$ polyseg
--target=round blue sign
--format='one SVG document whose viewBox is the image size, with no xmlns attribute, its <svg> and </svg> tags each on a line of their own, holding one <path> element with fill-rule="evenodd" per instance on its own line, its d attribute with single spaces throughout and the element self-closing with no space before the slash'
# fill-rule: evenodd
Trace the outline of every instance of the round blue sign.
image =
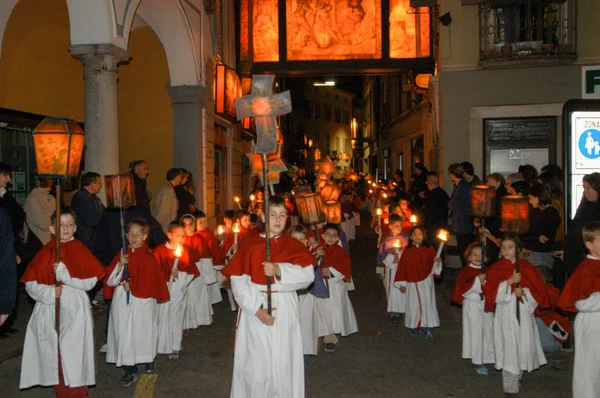
<svg viewBox="0 0 600 398">
<path fill-rule="evenodd" d="M 579 140 L 579 149 L 583 156 L 589 159 L 595 159 L 600 158 L 600 131 L 595 129 L 587 129 L 581 136 Z"/>
</svg>

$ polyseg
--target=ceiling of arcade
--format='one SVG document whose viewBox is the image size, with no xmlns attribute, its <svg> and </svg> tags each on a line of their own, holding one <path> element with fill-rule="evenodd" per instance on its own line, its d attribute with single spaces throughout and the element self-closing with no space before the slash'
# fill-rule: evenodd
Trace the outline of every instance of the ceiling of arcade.
<svg viewBox="0 0 600 398">
<path fill-rule="evenodd" d="M 151 27 L 159 38 L 165 50 L 169 66 L 171 82 L 172 86 L 203 84 L 202 47 L 201 37 L 204 29 L 209 29 L 202 24 L 204 11 L 201 0 L 65 0 L 68 9 L 71 45 L 90 44 L 111 44 L 126 50 L 128 49 L 130 32 L 137 27 L 147 25 Z M 13 11 L 19 2 L 27 2 L 32 0 L 1 0 L 0 5 L 0 43 L 2 44 L 6 27 Z M 0 58 L 2 55 L 2 46 L 0 45 Z"/>
</svg>

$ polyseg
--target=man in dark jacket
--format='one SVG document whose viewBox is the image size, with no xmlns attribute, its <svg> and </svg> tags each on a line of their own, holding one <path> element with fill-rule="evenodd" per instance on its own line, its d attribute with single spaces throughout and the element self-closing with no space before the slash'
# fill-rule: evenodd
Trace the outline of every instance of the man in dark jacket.
<svg viewBox="0 0 600 398">
<path fill-rule="evenodd" d="M 102 248 L 101 247 L 102 243 L 99 236 L 98 226 L 105 210 L 104 206 L 97 194 L 102 187 L 102 182 L 101 177 L 98 173 L 88 172 L 83 175 L 81 179 L 81 187 L 73 196 L 71 203 L 71 208 L 77 217 L 77 229 L 76 236 L 99 259 Z"/>
<path fill-rule="evenodd" d="M 17 263 L 19 263 L 24 254 L 24 245 L 21 236 L 21 234 L 26 217 L 25 212 L 8 189 L 8 185 L 11 181 L 11 168 L 8 164 L 0 162 L 0 207 L 4 208 L 9 213 L 14 239 L 15 248 L 17 257 Z"/>
<path fill-rule="evenodd" d="M 455 163 L 448 166 L 448 174 L 454 186 L 448 205 L 451 212 L 452 227 L 457 239 L 457 248 L 460 254 L 463 267 L 468 264 L 463 255 L 467 247 L 473 240 L 474 225 L 472 216 L 470 214 L 470 202 L 471 186 L 463 177 L 465 171 L 461 164 Z"/>
<path fill-rule="evenodd" d="M 434 172 L 429 172 L 427 176 L 427 186 L 428 190 L 423 194 L 423 198 L 424 202 L 422 212 L 423 224 L 426 230 L 428 239 L 437 247 L 439 242 L 435 238 L 438 229 L 444 228 L 448 228 L 448 206 L 449 196 L 439 184 L 439 176 Z"/>
<path fill-rule="evenodd" d="M 4 208 L 0 207 L 0 326 L 3 324 L 15 308 L 16 304 L 17 279 L 16 260 L 16 256 L 14 242 L 14 237 L 11 224 L 11 219 L 8 213 Z"/>
<path fill-rule="evenodd" d="M 147 177 L 149 176 L 148 163 L 144 160 L 136 160 L 130 162 L 129 167 L 134 180 L 135 194 L 136 202 L 136 206 L 140 206 L 143 207 L 149 211 L 151 211 L 150 204 L 151 199 L 147 189 Z"/>
</svg>

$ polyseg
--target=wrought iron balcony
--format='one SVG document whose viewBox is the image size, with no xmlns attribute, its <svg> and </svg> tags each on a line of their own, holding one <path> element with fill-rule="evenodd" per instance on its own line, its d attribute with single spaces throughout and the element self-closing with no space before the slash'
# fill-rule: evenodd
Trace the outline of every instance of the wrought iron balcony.
<svg viewBox="0 0 600 398">
<path fill-rule="evenodd" d="M 486 68 L 495 68 L 516 66 L 565 64 L 572 63 L 577 58 L 576 51 L 576 42 L 577 0 L 489 0 L 479 5 L 480 26 L 480 66 Z"/>
</svg>

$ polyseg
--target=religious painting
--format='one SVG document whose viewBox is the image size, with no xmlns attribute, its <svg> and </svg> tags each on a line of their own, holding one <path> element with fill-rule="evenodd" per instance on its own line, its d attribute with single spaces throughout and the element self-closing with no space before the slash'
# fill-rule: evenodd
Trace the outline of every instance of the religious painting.
<svg viewBox="0 0 600 398">
<path fill-rule="evenodd" d="M 380 0 L 287 0 L 286 5 L 286 21 L 287 59 L 291 61 L 300 60 L 336 60 L 359 59 L 381 59 L 381 4 Z"/>
<path fill-rule="evenodd" d="M 410 5 L 410 0 L 390 0 L 389 32 L 390 48 L 390 58 L 400 59 L 405 58 L 418 58 L 430 56 L 430 16 L 428 8 L 424 7 L 413 9 Z"/>
<path fill-rule="evenodd" d="M 234 70 L 224 65 L 217 65 L 216 75 L 216 92 L 215 96 L 216 108 L 216 113 L 231 120 L 236 120 L 236 114 L 235 99 L 242 97 L 242 86 L 240 78 Z"/>
<path fill-rule="evenodd" d="M 279 62 L 279 32 L 278 9 L 278 0 L 251 0 L 249 6 L 252 11 L 252 28 L 253 58 L 254 62 Z"/>
</svg>

